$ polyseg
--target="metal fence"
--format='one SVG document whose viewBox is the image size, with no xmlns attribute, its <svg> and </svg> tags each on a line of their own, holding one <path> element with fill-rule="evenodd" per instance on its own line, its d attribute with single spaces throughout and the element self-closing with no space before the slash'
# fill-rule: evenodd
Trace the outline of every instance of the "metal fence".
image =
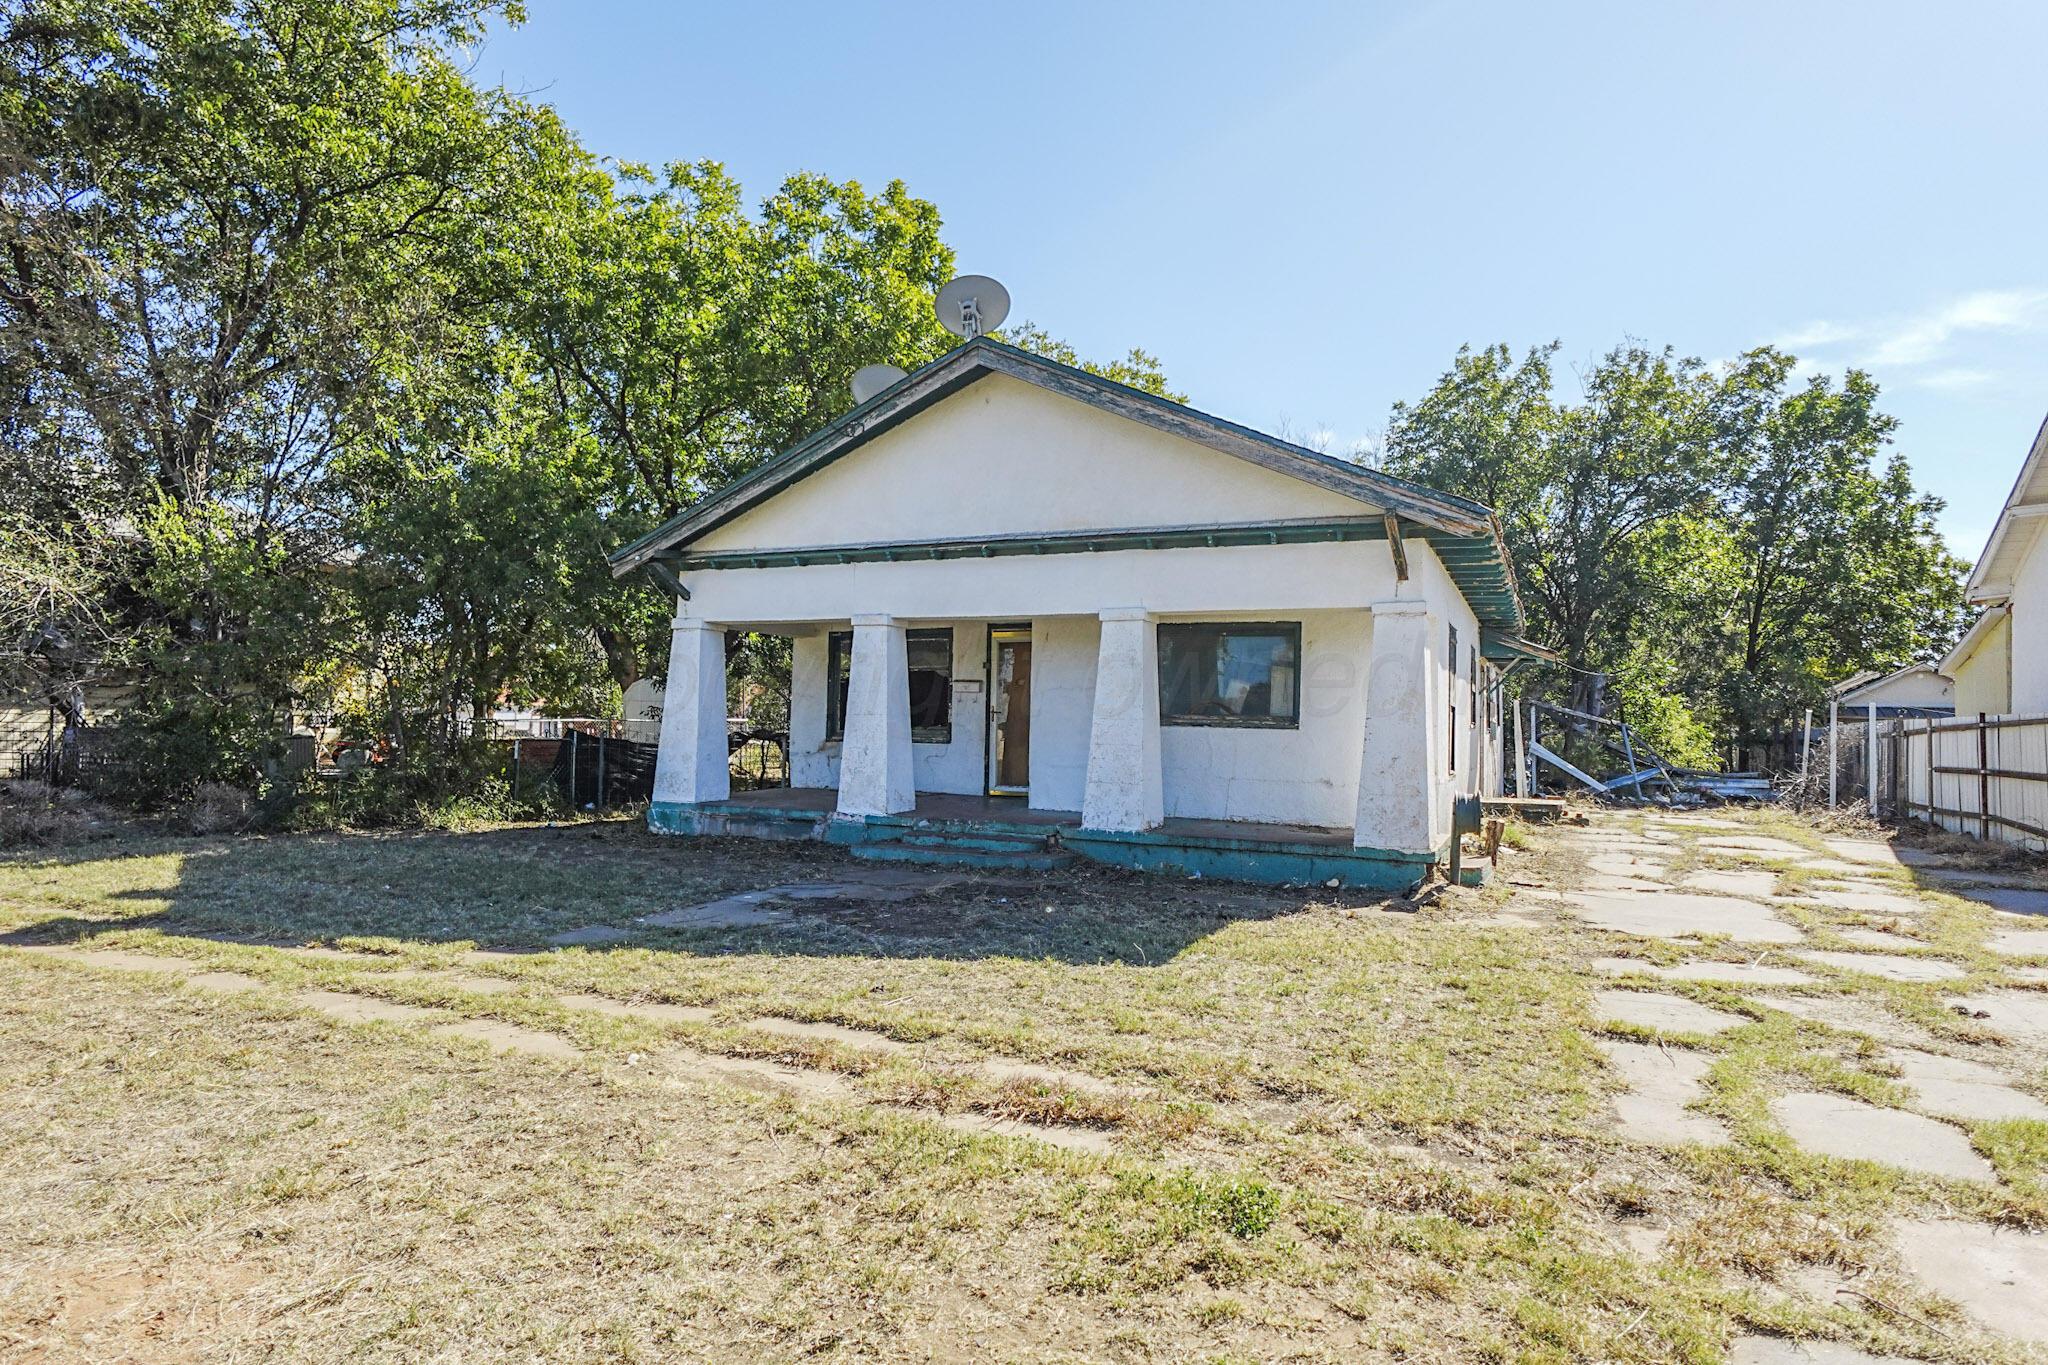
<svg viewBox="0 0 2048 1365">
<path fill-rule="evenodd" d="M 2048 716 L 1978 716 L 1947 719 L 1880 721 L 1877 806 L 1895 815 L 1923 819 L 1950 830 L 1984 839 L 2018 844 L 2034 850 L 2048 850 Z"/>
</svg>

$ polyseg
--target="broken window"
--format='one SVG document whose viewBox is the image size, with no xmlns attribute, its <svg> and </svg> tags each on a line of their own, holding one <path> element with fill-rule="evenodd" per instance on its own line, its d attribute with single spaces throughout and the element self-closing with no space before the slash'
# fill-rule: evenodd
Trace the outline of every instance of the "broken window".
<svg viewBox="0 0 2048 1365">
<path fill-rule="evenodd" d="M 950 713 L 953 646 L 951 628 L 906 631 L 907 666 L 913 743 L 951 743 Z M 833 742 L 843 738 L 852 656 L 853 632 L 840 630 L 829 635 L 826 698 L 826 739 Z"/>
<path fill-rule="evenodd" d="M 1300 631 L 1299 623 L 1162 624 L 1157 628 L 1161 718 L 1163 724 L 1293 728 L 1298 724 Z"/>
</svg>

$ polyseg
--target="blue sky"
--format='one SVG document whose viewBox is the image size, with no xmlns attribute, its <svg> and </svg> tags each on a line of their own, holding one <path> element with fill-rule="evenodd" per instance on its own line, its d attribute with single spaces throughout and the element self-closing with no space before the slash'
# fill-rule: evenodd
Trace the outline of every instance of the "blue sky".
<svg viewBox="0 0 2048 1365">
<path fill-rule="evenodd" d="M 896 177 L 939 205 L 963 271 L 995 274 L 1012 289 L 1016 311 L 1097 357 L 1144 345 L 1201 409 L 1341 448 L 1384 427 L 1391 402 L 1425 392 L 1462 344 L 1562 342 L 1565 374 L 1626 337 L 1717 360 L 1769 341 L 1788 345 L 1818 369 L 1862 365 L 1879 380 L 1919 483 L 1950 502 L 1943 529 L 1961 555 L 1976 556 L 2048 403 L 2048 115 L 2037 67 L 2048 46 L 2048 5 L 1851 3 L 1379 4 L 680 5 L 657 0 L 530 0 L 526 26 L 493 32 L 472 72 L 553 103 L 594 152 L 639 161 L 722 159 L 758 198 L 799 168 L 878 186 Z"/>
</svg>

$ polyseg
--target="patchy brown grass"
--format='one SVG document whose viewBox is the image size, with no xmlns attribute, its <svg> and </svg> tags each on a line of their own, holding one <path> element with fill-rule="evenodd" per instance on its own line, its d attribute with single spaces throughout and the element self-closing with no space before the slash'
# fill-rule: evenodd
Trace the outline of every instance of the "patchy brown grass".
<svg viewBox="0 0 2048 1365">
<path fill-rule="evenodd" d="M 620 824 L 452 834 L 119 840 L 0 859 L 0 936 L 164 955 L 261 983 L 236 996 L 0 947 L 0 1207 L 0 1352 L 74 1358 L 430 1359 L 457 1342 L 476 1359 L 1267 1359 L 1715 1361 L 1744 1324 L 1941 1357 L 1941 1336 L 1874 1312 L 1764 1292 L 1804 1266 L 1880 1274 L 1882 1218 L 1956 1193 L 1788 1155 L 1755 1115 L 1786 1076 L 1884 1086 L 1881 1065 L 1777 1014 L 1704 1046 L 1723 1055 L 1713 1081 L 1739 1142 L 1723 1154 L 1649 1152 L 1608 1133 L 1586 963 L 1627 944 L 1554 919 L 1535 930 L 1497 920 L 1511 889 L 1458 894 L 1417 915 L 1383 913 L 1367 899 L 1082 872 L 1043 877 L 973 876 L 914 901 L 810 901 L 779 927 L 646 932 L 618 947 L 538 952 L 550 934 L 847 870 L 843 854 L 819 847 L 653 839 Z M 568 1038 L 579 1058 L 504 1056 L 406 1024 L 336 1025 L 296 999 L 308 989 L 354 993 Z M 1979 1204 L 2022 1211 L 2040 1135 L 2023 1124 L 1981 1134 L 2014 1191 Z M 1511 878 L 1573 885 L 1573 859 L 1539 828 L 1504 852 Z M 1107 1137 L 1108 1155 L 960 1129 L 966 1115 Z M 564 996 L 697 1007 L 710 1015 L 638 1017 L 565 1005 Z M 1620 1234 L 1650 1224 L 1670 1231 L 1667 1255 L 1646 1260 Z M 767 1017 L 857 1032 L 795 1037 L 757 1027 Z M 769 1063 L 823 1079 L 811 1088 L 776 1088 Z M 1935 1311 L 1906 1287 L 1885 1285 L 1889 1302 Z M 1681 991 L 1735 1009 L 1725 992 Z"/>
</svg>

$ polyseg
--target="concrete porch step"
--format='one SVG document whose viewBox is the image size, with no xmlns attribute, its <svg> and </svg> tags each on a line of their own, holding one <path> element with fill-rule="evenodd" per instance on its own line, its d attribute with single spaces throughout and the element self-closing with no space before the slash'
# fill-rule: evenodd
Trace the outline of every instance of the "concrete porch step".
<svg viewBox="0 0 2048 1365">
<path fill-rule="evenodd" d="M 900 842 L 914 846 L 944 848 L 967 848 L 998 852 L 1030 852 L 1046 850 L 1050 845 L 1046 837 L 996 832 L 958 832 L 947 830 L 916 829 L 897 836 Z"/>
<path fill-rule="evenodd" d="M 979 847 L 975 844 L 1001 842 L 993 839 L 970 842 L 935 836 L 925 836 L 917 843 L 910 836 L 850 845 L 848 851 L 856 858 L 873 861 L 947 864 L 996 870 L 1045 871 L 1065 866 L 1077 860 L 1075 853 L 1051 847 L 1041 840 L 1034 844 L 1020 840 L 1008 841 L 1008 848 Z"/>
</svg>

